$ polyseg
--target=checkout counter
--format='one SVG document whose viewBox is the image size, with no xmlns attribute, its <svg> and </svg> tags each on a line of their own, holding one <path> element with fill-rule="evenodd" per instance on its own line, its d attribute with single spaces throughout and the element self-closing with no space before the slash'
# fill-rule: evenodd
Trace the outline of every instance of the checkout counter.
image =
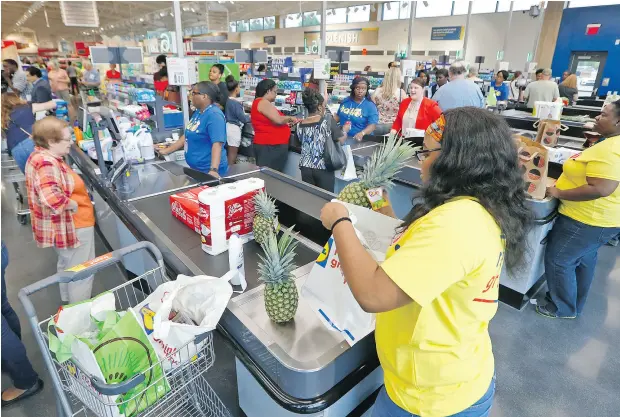
<svg viewBox="0 0 620 417">
<path fill-rule="evenodd" d="M 255 241 L 244 244 L 245 267 L 248 286 L 245 292 L 233 295 L 217 328 L 235 353 L 240 407 L 248 417 L 310 415 L 361 416 L 368 412 L 383 381 L 372 333 L 351 348 L 339 333 L 328 331 L 301 297 L 295 320 L 282 326 L 269 321 L 264 309 L 263 284 L 259 281 L 256 267 L 261 249 Z M 94 198 L 98 229 L 112 250 L 143 240 L 153 242 L 162 252 L 168 276 L 173 278 L 180 274 L 222 276 L 229 268 L 227 252 L 213 257 L 201 250 L 200 236 L 172 216 L 169 200 L 171 194 L 201 185 L 217 185 L 217 181 L 201 181 L 186 174 L 183 166 L 175 162 L 155 162 L 132 166 L 129 175 L 118 175 L 112 183 L 98 175 L 98 168 L 88 156 L 74 145 L 70 157 L 81 173 Z M 224 182 L 253 177 L 264 179 L 267 193 L 276 199 L 281 223 L 286 226 L 295 225 L 299 232 L 296 262 L 299 267 L 295 272 L 297 285 L 301 287 L 329 235 L 320 223 L 320 210 L 334 195 L 288 177 L 280 173 L 248 164 L 238 164 L 230 168 Z M 154 267 L 156 262 L 147 255 L 124 258 L 124 267 L 132 274 L 138 275 Z"/>
</svg>

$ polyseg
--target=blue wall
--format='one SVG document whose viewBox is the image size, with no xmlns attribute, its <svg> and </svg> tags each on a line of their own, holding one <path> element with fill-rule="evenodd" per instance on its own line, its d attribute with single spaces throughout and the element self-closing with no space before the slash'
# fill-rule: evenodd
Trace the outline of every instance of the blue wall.
<svg viewBox="0 0 620 417">
<path fill-rule="evenodd" d="M 560 76 L 563 71 L 569 68 L 572 51 L 607 51 L 608 54 L 602 77 L 611 79 L 608 87 L 600 87 L 598 95 L 605 95 L 607 91 L 620 91 L 620 45 L 615 45 L 616 39 L 620 39 L 620 4 L 611 6 L 603 6 L 567 9 L 564 10 L 552 64 L 553 76 Z M 602 24 L 598 34 L 586 36 L 586 24 Z"/>
</svg>

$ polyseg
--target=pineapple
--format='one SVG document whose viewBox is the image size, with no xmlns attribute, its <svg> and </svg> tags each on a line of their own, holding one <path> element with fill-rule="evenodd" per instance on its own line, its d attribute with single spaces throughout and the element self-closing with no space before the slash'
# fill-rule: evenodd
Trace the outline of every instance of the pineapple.
<svg viewBox="0 0 620 417">
<path fill-rule="evenodd" d="M 411 144 L 398 138 L 396 134 L 391 134 L 386 140 L 381 148 L 373 153 L 372 157 L 365 165 L 359 181 L 348 184 L 338 195 L 338 200 L 371 209 L 371 205 L 366 194 L 367 190 L 379 187 L 390 188 L 392 185 L 392 178 L 403 168 L 406 161 L 414 156 L 414 150 Z"/>
<path fill-rule="evenodd" d="M 265 282 L 264 296 L 266 312 L 271 320 L 277 323 L 284 323 L 294 319 L 298 306 L 298 293 L 292 272 L 297 267 L 294 263 L 295 251 L 297 243 L 292 236 L 292 227 L 285 231 L 279 241 L 275 233 L 269 232 L 261 246 L 264 251 L 264 256 L 259 255 L 258 271 L 260 279 Z"/>
<path fill-rule="evenodd" d="M 278 210 L 275 206 L 275 200 L 269 197 L 265 191 L 261 189 L 254 198 L 255 206 L 256 210 L 253 225 L 254 238 L 257 243 L 262 244 L 266 241 L 266 237 L 270 234 L 275 233 L 279 230 L 279 225 L 277 215 Z"/>
</svg>

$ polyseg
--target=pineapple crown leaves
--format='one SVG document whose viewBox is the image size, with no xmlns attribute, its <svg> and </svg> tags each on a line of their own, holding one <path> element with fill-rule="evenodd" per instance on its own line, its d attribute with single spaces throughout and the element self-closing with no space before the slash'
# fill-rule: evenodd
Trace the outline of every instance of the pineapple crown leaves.
<svg viewBox="0 0 620 417">
<path fill-rule="evenodd" d="M 295 252 L 298 242 L 294 239 L 293 226 L 285 230 L 278 241 L 276 233 L 269 233 L 264 241 L 261 245 L 265 255 L 258 255 L 260 260 L 258 264 L 258 270 L 260 279 L 267 283 L 276 284 L 284 282 L 291 279 L 293 270 L 297 267 L 294 262 Z"/>
<path fill-rule="evenodd" d="M 267 218 L 274 218 L 278 211 L 275 205 L 275 200 L 268 196 L 264 189 L 261 190 L 255 195 L 254 200 L 256 208 L 260 215 Z"/>
<path fill-rule="evenodd" d="M 392 186 L 392 179 L 396 174 L 402 170 L 406 161 L 414 156 L 415 152 L 412 144 L 399 137 L 395 132 L 389 135 L 381 148 L 374 152 L 370 159 L 364 166 L 364 170 L 360 177 L 361 182 L 368 188 L 373 188 L 381 186 L 388 188 Z"/>
</svg>

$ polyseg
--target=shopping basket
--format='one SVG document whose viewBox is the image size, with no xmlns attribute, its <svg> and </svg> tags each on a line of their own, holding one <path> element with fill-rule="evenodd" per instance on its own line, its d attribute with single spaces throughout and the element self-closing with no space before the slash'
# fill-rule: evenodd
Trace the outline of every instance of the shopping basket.
<svg viewBox="0 0 620 417">
<path fill-rule="evenodd" d="M 34 293 L 58 284 L 78 281 L 86 278 L 105 268 L 121 262 L 124 256 L 140 250 L 146 250 L 154 256 L 158 266 L 142 275 L 109 291 L 115 295 L 117 311 L 129 309 L 144 301 L 151 290 L 167 281 L 161 252 L 151 242 L 139 242 L 131 246 L 107 254 L 28 286 L 20 290 L 19 297 L 24 307 L 54 385 L 58 415 L 62 417 L 75 416 L 123 417 L 118 410 L 123 409 L 143 410 L 124 417 L 144 416 L 189 417 L 230 417 L 229 412 L 208 383 L 205 374 L 215 361 L 212 332 L 201 334 L 165 358 L 153 358 L 149 368 L 127 380 L 114 384 L 107 384 L 87 372 L 73 358 L 60 364 L 49 349 L 47 331 L 49 318 L 40 322 L 30 296 Z M 164 369 L 164 361 L 172 360 L 172 355 L 193 358 L 165 372 L 154 372 L 155 366 Z M 157 390 L 151 390 L 156 396 L 155 401 L 146 395 L 147 390 L 164 378 L 168 381 L 169 391 L 161 393 Z M 153 381 L 140 392 L 126 399 L 122 396 L 145 381 Z M 132 402 L 135 407 L 120 407 Z M 183 356 L 183 349 L 189 354 Z M 157 380 L 153 375 L 161 375 Z"/>
</svg>

